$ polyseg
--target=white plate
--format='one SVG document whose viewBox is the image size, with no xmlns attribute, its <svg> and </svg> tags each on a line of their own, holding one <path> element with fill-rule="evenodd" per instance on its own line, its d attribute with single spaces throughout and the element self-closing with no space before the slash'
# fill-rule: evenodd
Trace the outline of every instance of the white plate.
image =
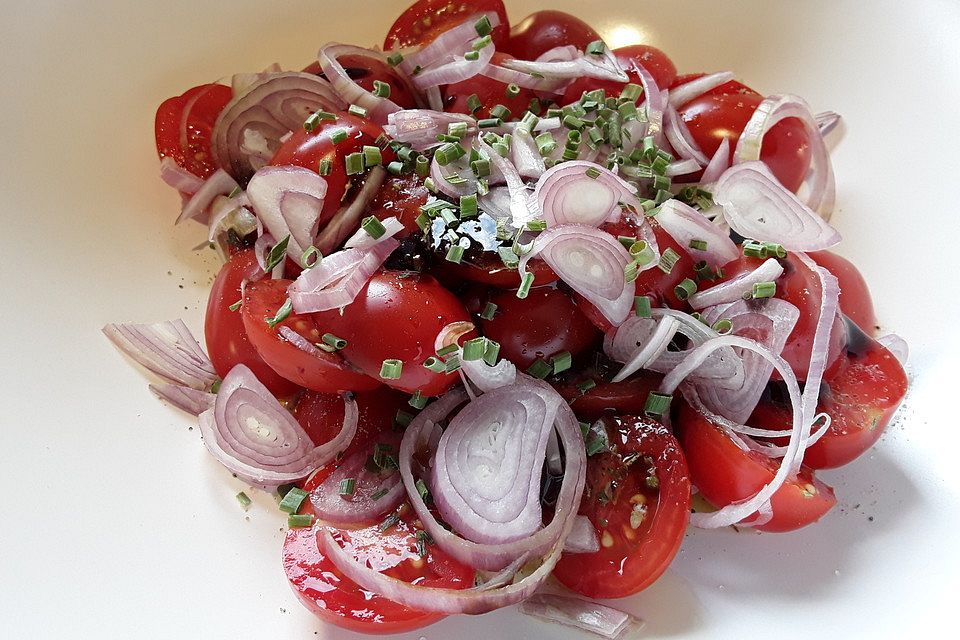
<svg viewBox="0 0 960 640">
<path fill-rule="evenodd" d="M 100 0 L 87 2 L 33 2 L 7 7 L 0 31 L 2 271 L 2 436 L 0 447 L 0 636 L 7 638 L 354 638 L 316 621 L 299 605 L 286 583 L 278 558 L 284 523 L 271 498 L 258 494 L 246 515 L 233 498 L 244 487 L 207 455 L 187 418 L 153 399 L 144 380 L 98 333 L 104 322 L 182 317 L 197 330 L 216 262 L 212 252 L 191 252 L 203 236 L 198 225 L 172 229 L 178 198 L 158 181 L 152 121 L 158 102 L 193 85 L 273 63 L 297 68 L 326 40 L 377 44 L 404 2 L 135 2 Z M 651 588 L 621 605 L 649 620 L 648 637 L 731 638 L 889 637 L 934 632 L 952 619 L 958 562 L 956 416 L 947 400 L 957 393 L 957 200 L 960 82 L 960 6 L 955 2 L 812 3 L 582 2 L 509 1 L 514 20 L 548 5 L 587 17 L 615 46 L 639 37 L 668 51 L 682 71 L 731 69 L 758 90 L 801 93 L 818 109 L 834 109 L 846 117 L 846 132 L 835 153 L 840 205 L 834 221 L 847 238 L 840 251 L 855 260 L 869 279 L 883 325 L 910 340 L 913 388 L 899 417 L 875 449 L 848 468 L 825 475 L 835 486 L 841 504 L 818 525 L 788 535 L 693 531 L 667 574 Z M 454 617 L 408 637 L 574 638 L 509 610 L 478 618 Z"/>
</svg>

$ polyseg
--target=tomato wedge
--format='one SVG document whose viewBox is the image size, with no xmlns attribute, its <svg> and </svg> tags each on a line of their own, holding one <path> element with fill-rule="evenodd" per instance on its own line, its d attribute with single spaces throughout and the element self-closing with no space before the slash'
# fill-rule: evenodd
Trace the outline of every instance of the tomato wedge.
<svg viewBox="0 0 960 640">
<path fill-rule="evenodd" d="M 482 12 L 494 12 L 500 17 L 500 25 L 493 29 L 491 36 L 497 49 L 501 49 L 509 37 L 509 22 L 504 4 L 501 0 L 472 0 L 468 2 L 457 0 L 418 0 L 404 11 L 395 21 L 387 33 L 383 47 L 385 51 L 428 44 L 444 32 L 462 23 L 472 16 Z"/>
<path fill-rule="evenodd" d="M 180 96 L 169 98 L 158 107 L 155 119 L 155 135 L 158 154 L 161 158 L 170 157 L 181 167 L 201 178 L 207 178 L 217 169 L 211 150 L 213 127 L 219 114 L 232 98 L 232 91 L 230 87 L 218 84 L 205 84 L 191 89 Z"/>
</svg>

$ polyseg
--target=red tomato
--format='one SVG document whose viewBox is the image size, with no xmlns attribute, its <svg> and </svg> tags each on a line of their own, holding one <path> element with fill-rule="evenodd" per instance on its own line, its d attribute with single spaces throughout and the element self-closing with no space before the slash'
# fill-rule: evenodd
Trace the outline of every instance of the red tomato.
<svg viewBox="0 0 960 640">
<path fill-rule="evenodd" d="M 317 538 L 320 527 L 288 529 L 283 548 L 283 564 L 286 575 L 296 595 L 307 608 L 322 620 L 352 631 L 376 634 L 394 634 L 420 628 L 442 619 L 442 615 L 414 610 L 362 589 L 342 574 L 320 549 Z M 475 570 L 453 559 L 433 544 L 427 545 L 427 555 L 421 558 L 417 550 L 416 521 L 408 505 L 402 505 L 401 510 L 404 514 L 398 523 L 385 532 L 380 532 L 378 525 L 349 530 L 336 530 L 335 539 L 358 561 L 368 562 L 390 576 L 426 587 L 460 589 L 473 587 Z M 323 479 L 319 473 L 304 488 L 311 491 Z M 312 512 L 309 501 L 304 501 L 303 514 Z"/>
<path fill-rule="evenodd" d="M 388 32 L 383 47 L 385 51 L 402 48 L 428 44 L 441 34 L 481 12 L 494 12 L 500 17 L 500 25 L 492 30 L 491 36 L 498 50 L 503 46 L 509 35 L 509 22 L 504 4 L 501 0 L 472 0 L 468 2 L 457 0 L 419 0 L 404 11 L 395 21 Z"/>
<path fill-rule="evenodd" d="M 877 441 L 905 396 L 908 384 L 906 375 L 900 363 L 887 349 L 855 327 L 851 327 L 847 353 L 841 360 L 839 370 L 821 390 L 817 411 L 827 413 L 832 419 L 830 428 L 818 441 L 805 452 L 804 463 L 814 469 L 842 467 L 861 455 Z M 789 428 L 791 416 L 788 404 L 766 399 L 758 406 L 750 420 L 750 424 L 773 429 Z"/>
<path fill-rule="evenodd" d="M 287 290 L 291 280 L 262 280 L 246 286 L 241 313 L 244 326 L 251 342 L 264 360 L 280 375 L 309 389 L 325 392 L 369 390 L 379 386 L 379 382 L 349 367 L 339 355 L 318 350 L 314 353 L 309 353 L 296 346 L 281 335 L 279 329 L 284 325 L 313 343 L 321 342 L 324 331 L 319 331 L 312 316 L 293 314 L 274 327 L 270 327 L 266 320 L 275 316 L 287 299 Z"/>
<path fill-rule="evenodd" d="M 390 85 L 390 92 L 389 99 L 404 109 L 417 108 L 416 99 L 407 85 L 390 65 L 378 59 L 360 55 L 343 55 L 338 57 L 338 61 L 343 67 L 348 76 L 361 87 L 373 93 L 375 81 L 380 81 Z M 317 60 L 306 67 L 302 71 L 326 78 Z"/>
<path fill-rule="evenodd" d="M 370 215 L 374 215 L 381 220 L 393 216 L 397 217 L 404 226 L 404 230 L 398 233 L 395 237 L 401 239 L 408 236 L 422 233 L 415 220 L 420 215 L 420 207 L 424 205 L 430 195 L 421 178 L 415 174 L 389 176 L 370 204 L 368 210 Z"/>
<path fill-rule="evenodd" d="M 761 95 L 752 89 L 736 80 L 731 80 L 702 94 L 704 95 L 744 94 L 753 95 Z M 676 88 L 691 81 L 702 77 L 706 75 L 705 73 L 692 73 L 690 74 L 683 74 L 675 77 L 674 81 L 670 84 L 670 89 Z"/>
<path fill-rule="evenodd" d="M 641 85 L 640 77 L 636 70 L 637 65 L 641 66 L 653 76 L 658 86 L 661 90 L 670 86 L 676 78 L 676 68 L 673 62 L 663 51 L 650 45 L 636 44 L 615 49 L 613 52 L 621 66 L 628 74 L 630 83 Z M 584 92 L 604 88 L 607 97 L 618 96 L 627 83 L 621 83 L 590 78 L 580 78 L 571 84 L 565 91 L 563 99 L 565 105 L 579 100 Z"/>
<path fill-rule="evenodd" d="M 835 253 L 828 251 L 809 252 L 810 257 L 819 265 L 825 268 L 838 278 L 841 291 L 839 303 L 842 313 L 852 320 L 862 330 L 869 335 L 875 335 L 878 330 L 877 321 L 871 296 L 866 282 L 859 270 L 849 261 Z"/>
<path fill-rule="evenodd" d="M 577 375 L 556 386 L 557 391 L 566 399 L 580 420 L 590 421 L 613 414 L 626 415 L 639 415 L 643 414 L 648 394 L 658 389 L 663 378 L 660 374 L 651 371 L 641 370 L 624 381 L 616 383 L 610 382 L 598 375 Z M 576 384 L 592 380 L 597 384 L 583 393 Z"/>
<path fill-rule="evenodd" d="M 597 342 L 601 334 L 578 308 L 569 295 L 562 291 L 550 288 L 537 288 L 530 291 L 527 298 L 519 300 L 513 292 L 501 292 L 489 300 L 498 306 L 493 320 L 481 320 L 483 335 L 500 343 L 500 355 L 524 370 L 539 358 L 548 358 L 558 353 L 568 350 L 575 359 Z"/>
<path fill-rule="evenodd" d="M 743 450 L 720 428 L 682 401 L 676 423 L 689 468 L 691 481 L 696 485 L 705 499 L 718 508 L 750 498 L 773 479 L 779 463 L 757 452 Z M 771 499 L 773 516 L 767 523 L 754 527 L 761 531 L 782 532 L 800 528 L 818 520 L 837 503 L 832 488 L 815 478 L 811 469 L 802 466 L 799 474 L 791 478 L 775 492 Z"/>
<path fill-rule="evenodd" d="M 432 277 L 411 272 L 382 272 L 373 276 L 351 304 L 342 309 L 312 314 L 320 333 L 329 332 L 348 341 L 348 345 L 339 352 L 347 361 L 378 381 L 384 359 L 400 359 L 403 363 L 401 379 L 381 380 L 388 386 L 411 393 L 418 390 L 425 396 L 438 396 L 459 380 L 458 376 L 432 372 L 421 365 L 434 354 L 435 338 L 443 327 L 452 322 L 469 321 L 469 315 L 459 300 Z"/>
<path fill-rule="evenodd" d="M 709 157 L 713 156 L 723 139 L 728 139 L 733 150 L 751 116 L 764 99 L 759 95 L 743 93 L 735 94 L 706 95 L 693 99 L 678 110 L 687 125 L 694 140 L 702 151 Z M 778 123 L 764 136 L 760 159 L 767 164 L 771 171 L 788 190 L 796 191 L 803 182 L 809 168 L 811 157 L 810 140 L 802 122 L 795 118 L 788 118 Z"/>
<path fill-rule="evenodd" d="M 579 512 L 588 517 L 596 529 L 601 542 L 601 549 L 595 553 L 564 554 L 554 570 L 554 575 L 569 588 L 590 598 L 620 598 L 639 592 L 660 577 L 679 550 L 689 520 L 691 491 L 687 466 L 680 445 L 666 427 L 646 417 L 625 416 L 604 419 L 612 451 L 595 455 L 588 460 L 586 486 Z"/>
<path fill-rule="evenodd" d="M 234 254 L 221 269 L 212 285 L 205 316 L 205 340 L 209 356 L 218 374 L 222 379 L 236 364 L 245 364 L 257 377 L 275 396 L 284 397 L 296 394 L 300 387 L 277 374 L 261 357 L 247 336 L 240 310 L 231 311 L 229 307 L 241 299 L 240 287 L 244 280 L 251 280 L 262 276 L 254 251 L 247 249 Z"/>
<path fill-rule="evenodd" d="M 346 175 L 345 159 L 350 153 L 360 152 L 365 145 L 374 146 L 379 136 L 383 134 L 382 128 L 370 120 L 357 117 L 347 113 L 337 113 L 335 121 L 323 121 L 312 133 L 300 128 L 279 148 L 269 163 L 275 166 L 296 165 L 318 172 L 321 160 L 330 160 L 332 169 L 326 177 L 327 190 L 321 215 L 321 227 L 339 208 L 352 180 Z M 387 148 L 382 150 L 383 163 L 387 164 L 395 158 L 393 152 Z M 341 131 L 347 131 L 347 137 L 338 144 L 333 142 L 332 136 Z"/>
<path fill-rule="evenodd" d="M 191 89 L 182 95 L 167 99 L 158 108 L 155 119 L 155 132 L 157 151 L 161 158 L 170 157 L 181 167 L 201 178 L 208 178 L 217 168 L 211 153 L 211 143 L 213 127 L 219 114 L 232 98 L 232 91 L 230 87 L 218 84 L 206 84 Z"/>
<path fill-rule="evenodd" d="M 572 45 L 583 51 L 589 43 L 602 39 L 587 23 L 572 15 L 561 11 L 551 10 L 544 10 L 532 13 L 511 28 L 509 40 L 503 50 L 512 56 L 525 60 L 534 60 L 547 51 L 560 46 Z"/>
<path fill-rule="evenodd" d="M 464 280 L 492 286 L 499 288 L 516 290 L 520 285 L 520 277 L 517 270 L 506 268 L 498 255 L 489 252 L 485 252 L 469 262 L 464 261 L 458 264 L 443 260 L 438 266 L 437 278 L 452 285 L 460 284 Z M 534 258 L 529 261 L 526 269 L 534 274 L 533 286 L 543 286 L 556 282 L 559 278 L 544 261 Z"/>
<path fill-rule="evenodd" d="M 490 110 L 499 104 L 511 110 L 511 119 L 519 119 L 529 107 L 536 95 L 531 89 L 521 88 L 517 95 L 511 96 L 507 94 L 507 84 L 481 75 L 477 75 L 466 80 L 450 84 L 443 88 L 445 111 L 454 112 L 474 115 L 477 119 L 490 118 Z M 480 101 L 481 107 L 473 113 L 468 105 L 469 97 L 475 94 Z M 494 54 L 492 62 L 498 64 L 512 57 L 498 52 Z"/>
</svg>

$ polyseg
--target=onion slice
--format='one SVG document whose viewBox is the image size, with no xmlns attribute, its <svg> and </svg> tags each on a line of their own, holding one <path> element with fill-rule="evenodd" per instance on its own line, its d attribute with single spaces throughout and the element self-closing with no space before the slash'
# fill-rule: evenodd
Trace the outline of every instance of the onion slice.
<svg viewBox="0 0 960 640">
<path fill-rule="evenodd" d="M 728 139 L 724 138 L 702 173 L 700 183 L 704 185 L 708 185 L 717 181 L 730 166 L 730 144 Z"/>
<path fill-rule="evenodd" d="M 346 249 L 323 258 L 318 265 L 304 271 L 288 288 L 288 294 L 296 313 L 309 313 L 329 310 L 344 307 L 352 302 L 370 279 L 399 245 L 398 241 L 392 238 L 387 238 L 366 250 L 356 249 Z"/>
<path fill-rule="evenodd" d="M 621 382 L 637 371 L 648 366 L 664 353 L 679 329 L 679 323 L 674 317 L 666 316 L 657 321 L 650 319 L 639 319 L 647 321 L 643 324 L 649 327 L 649 332 L 631 355 L 622 368 L 613 379 L 614 383 Z"/>
<path fill-rule="evenodd" d="M 636 638 L 645 625 L 644 621 L 622 611 L 603 605 L 574 597 L 552 594 L 537 594 L 520 604 L 521 613 L 546 621 L 588 632 L 609 640 L 629 640 Z"/>
<path fill-rule="evenodd" d="M 317 517 L 327 522 L 344 525 L 370 523 L 396 508 L 404 498 L 405 492 L 399 473 L 392 469 L 377 472 L 367 469 L 367 462 L 370 456 L 368 451 L 364 450 L 353 454 L 341 463 L 339 467 L 310 493 L 310 499 Z M 354 479 L 353 493 L 347 495 L 340 495 L 341 480 Z M 399 437 L 395 437 L 392 444 L 399 444 Z"/>
<path fill-rule="evenodd" d="M 366 214 L 370 203 L 386 180 L 387 173 L 383 166 L 376 166 L 368 172 L 358 193 L 350 203 L 343 206 L 328 220 L 316 238 L 314 245 L 321 253 L 326 254 L 335 250 L 359 226 L 361 218 Z"/>
<path fill-rule="evenodd" d="M 574 518 L 573 526 L 570 533 L 565 542 L 563 553 L 597 553 L 600 549 L 600 541 L 596 529 L 588 517 L 583 515 L 579 515 Z"/>
<path fill-rule="evenodd" d="M 404 229 L 403 223 L 395 216 L 391 216 L 380 221 L 384 228 L 384 230 L 380 236 L 376 238 L 372 236 L 363 228 L 359 229 L 345 244 L 345 248 L 369 249 L 378 244 L 391 238 Z"/>
<path fill-rule="evenodd" d="M 665 133 L 668 141 L 681 159 L 693 159 L 701 166 L 705 166 L 709 160 L 696 143 L 689 130 L 672 105 L 667 107 L 665 115 Z"/>
<path fill-rule="evenodd" d="M 101 330 L 117 348 L 139 364 L 167 381 L 195 389 L 206 390 L 217 380 L 217 374 L 211 362 L 181 319 L 151 324 L 108 324 Z"/>
<path fill-rule="evenodd" d="M 204 183 L 204 180 L 183 168 L 178 165 L 171 157 L 166 156 L 161 159 L 160 168 L 160 177 L 167 185 L 177 190 L 182 194 L 191 195 L 197 192 Z"/>
<path fill-rule="evenodd" d="M 339 433 L 332 440 L 315 447 L 309 436 L 292 416 L 246 366 L 241 364 L 234 367 L 224 379 L 218 392 L 214 407 L 201 414 L 199 422 L 204 443 L 211 454 L 233 473 L 247 481 L 260 486 L 275 486 L 300 480 L 331 460 L 349 445 L 356 431 L 358 420 L 357 404 L 350 395 L 343 395 L 345 410 L 344 423 Z"/>
<path fill-rule="evenodd" d="M 556 165 L 542 174 L 534 190 L 534 195 L 544 219 L 549 226 L 568 224 L 579 224 L 598 227 L 610 220 L 619 218 L 621 202 L 637 203 L 637 199 L 634 187 L 605 167 L 592 162 L 578 161 L 569 161 Z"/>
<path fill-rule="evenodd" d="M 414 149 L 422 152 L 443 144 L 436 139 L 438 135 L 447 133 L 450 124 L 459 123 L 464 123 L 468 124 L 467 135 L 473 135 L 476 131 L 476 120 L 467 115 L 422 109 L 406 109 L 390 113 L 384 128 L 385 133 L 395 140 L 409 145 Z"/>
<path fill-rule="evenodd" d="M 690 296 L 688 302 L 692 308 L 699 310 L 711 306 L 739 301 L 746 294 L 752 292 L 753 285 L 765 282 L 773 282 L 783 274 L 783 267 L 776 258 L 769 258 L 755 269 L 730 280 L 698 292 Z"/>
<path fill-rule="evenodd" d="M 198 416 L 213 406 L 215 399 L 215 394 L 180 385 L 170 384 L 150 384 L 149 389 L 161 399 L 182 410 L 194 416 Z"/>
<path fill-rule="evenodd" d="M 605 51 L 605 55 L 600 56 L 578 52 L 578 56 L 572 59 L 548 61 L 531 61 L 516 59 L 507 59 L 502 61 L 501 65 L 506 68 L 526 73 L 533 76 L 539 77 L 570 80 L 584 77 L 619 82 L 629 82 L 630 78 L 619 65 L 617 61 Z"/>
<path fill-rule="evenodd" d="M 909 356 L 909 346 L 905 339 L 898 335 L 892 333 L 876 338 L 878 342 L 895 356 L 902 366 L 906 366 Z"/>
<path fill-rule="evenodd" d="M 229 174 L 222 169 L 218 169 L 197 189 L 185 204 L 175 223 L 177 224 L 190 219 L 200 219 L 208 210 L 215 199 L 220 196 L 226 196 L 233 192 L 239 185 Z"/>
<path fill-rule="evenodd" d="M 322 46 L 317 55 L 321 69 L 332 87 L 342 101 L 347 104 L 355 104 L 366 109 L 370 118 L 378 124 L 384 124 L 387 120 L 389 114 L 401 110 L 400 106 L 388 98 L 379 97 L 363 88 L 350 77 L 338 60 L 339 55 L 356 55 L 370 58 L 386 65 L 388 60 L 381 52 L 346 44 L 330 43 Z"/>
<path fill-rule="evenodd" d="M 722 85 L 734 78 L 734 74 L 728 71 L 724 71 L 703 76 L 673 88 L 670 93 L 669 102 L 673 107 L 678 108 L 709 91 Z"/>
<path fill-rule="evenodd" d="M 665 231 L 696 261 L 704 260 L 713 268 L 722 266 L 738 258 L 741 251 L 724 230 L 711 222 L 699 211 L 676 199 L 670 199 L 662 204 L 656 218 L 661 227 Z M 701 240 L 707 243 L 706 249 L 691 248 L 691 240 Z"/>
<path fill-rule="evenodd" d="M 327 180 L 315 172 L 299 166 L 270 166 L 258 170 L 250 180 L 246 193 L 258 218 L 262 221 L 273 237 L 279 239 L 290 237 L 287 248 L 287 256 L 301 266 L 304 252 L 314 244 L 327 191 Z"/>
</svg>

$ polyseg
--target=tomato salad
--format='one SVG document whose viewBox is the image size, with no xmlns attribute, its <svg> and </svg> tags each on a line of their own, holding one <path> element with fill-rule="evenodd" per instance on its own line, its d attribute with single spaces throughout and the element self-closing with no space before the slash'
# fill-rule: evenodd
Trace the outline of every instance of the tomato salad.
<svg viewBox="0 0 960 640">
<path fill-rule="evenodd" d="M 875 443 L 906 393 L 906 344 L 894 334 L 880 336 L 866 284 L 856 268 L 832 252 L 841 236 L 829 222 L 836 187 L 824 138 L 840 118 L 789 94 L 764 96 L 726 71 L 680 75 L 667 54 L 643 43 L 611 50 L 587 23 L 559 11 L 539 11 L 511 27 L 502 1 L 419 0 L 395 21 L 380 50 L 330 42 L 302 72 L 271 68 L 196 87 L 161 104 L 155 119 L 162 178 L 184 196 L 179 220 L 199 220 L 226 261 L 209 292 L 203 350 L 182 321 L 108 325 L 103 331 L 121 349 L 164 381 L 150 386 L 161 398 L 198 417 L 204 445 L 229 471 L 253 485 L 277 492 L 289 522 L 282 563 L 295 593 L 321 619 L 352 630 L 384 634 L 415 629 L 454 613 L 476 614 L 519 603 L 526 613 L 616 638 L 637 622 L 628 615 L 582 598 L 618 598 L 653 584 L 675 557 L 688 526 L 788 531 L 811 524 L 831 510 L 837 498 L 817 472 L 849 463 Z M 713 507 L 691 513 L 691 494 L 698 491 Z M 542 588 L 551 574 L 569 591 Z"/>
</svg>

